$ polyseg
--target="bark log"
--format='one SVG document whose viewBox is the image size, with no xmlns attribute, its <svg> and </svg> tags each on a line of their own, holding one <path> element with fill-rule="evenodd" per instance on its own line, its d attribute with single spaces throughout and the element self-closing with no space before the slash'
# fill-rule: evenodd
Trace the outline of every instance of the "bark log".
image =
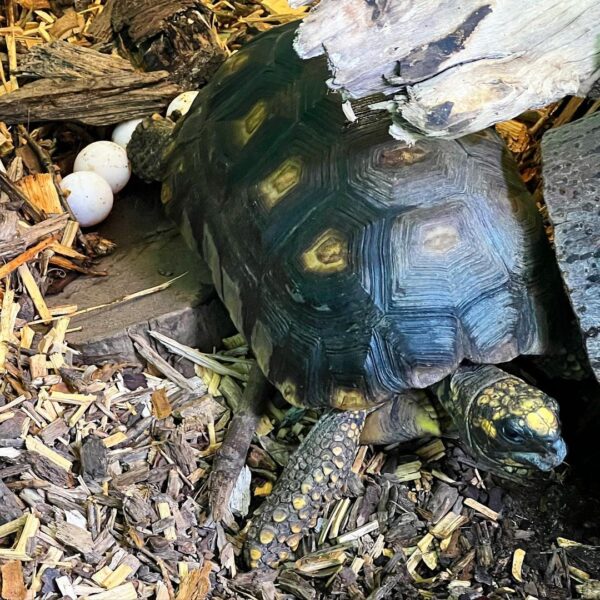
<svg viewBox="0 0 600 600">
<path fill-rule="evenodd" d="M 330 87 L 341 90 L 351 98 L 361 98 L 380 93 L 394 98 L 387 106 L 395 120 L 391 134 L 402 139 L 409 139 L 422 134 L 450 138 L 459 137 L 513 117 L 530 108 L 542 106 L 570 94 L 586 95 L 600 76 L 600 4 L 595 0 L 562 1 L 480 0 L 458 3 L 453 0 L 344 0 L 321 0 L 299 27 L 296 50 L 304 58 L 326 54 L 332 75 Z M 292 0 L 291 5 L 307 3 Z"/>
<path fill-rule="evenodd" d="M 130 53 L 133 61 L 148 71 L 165 70 L 171 72 L 170 79 L 186 89 L 195 89 L 204 86 L 215 71 L 225 61 L 226 53 L 211 25 L 212 13 L 198 0 L 113 0 L 111 20 L 113 30 L 119 37 L 126 52 Z"/>
<path fill-rule="evenodd" d="M 34 47 L 20 65 L 20 74 L 32 80 L 14 92 L 0 96 L 0 114 L 6 123 L 70 120 L 92 125 L 109 125 L 161 111 L 182 90 L 179 86 L 168 81 L 167 71 L 139 72 L 126 60 L 61 41 Z"/>
<path fill-rule="evenodd" d="M 600 148 L 598 141 L 600 134 L 600 112 L 550 131 L 543 136 L 542 147 L 544 197 L 554 229 L 554 239 L 557 258 L 573 309 L 578 318 L 592 370 L 600 382 L 600 270 L 599 266 L 600 250 Z"/>
</svg>

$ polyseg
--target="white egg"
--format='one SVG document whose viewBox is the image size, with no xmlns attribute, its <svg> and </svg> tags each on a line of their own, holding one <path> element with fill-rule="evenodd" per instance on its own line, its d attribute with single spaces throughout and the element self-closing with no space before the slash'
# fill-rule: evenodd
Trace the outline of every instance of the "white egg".
<svg viewBox="0 0 600 600">
<path fill-rule="evenodd" d="M 67 195 L 67 201 L 73 213 L 82 227 L 88 227 L 98 224 L 108 216 L 113 206 L 113 193 L 109 184 L 99 175 L 92 171 L 79 171 L 67 175 L 61 182 L 61 188 Z"/>
<path fill-rule="evenodd" d="M 184 116 L 189 110 L 193 102 L 198 94 L 198 91 L 187 91 L 179 95 L 172 100 L 167 109 L 167 116 L 170 117 L 174 111 L 178 111 Z"/>
<path fill-rule="evenodd" d="M 124 148 L 126 148 L 137 125 L 144 120 L 140 118 L 123 122 L 117 125 L 113 131 L 111 138 L 113 142 Z"/>
<path fill-rule="evenodd" d="M 116 143 L 109 141 L 97 141 L 85 147 L 76 157 L 73 170 L 74 172 L 85 171 L 94 171 L 104 179 L 110 186 L 114 194 L 123 189 L 129 180 L 131 175 L 131 169 L 125 149 Z"/>
</svg>

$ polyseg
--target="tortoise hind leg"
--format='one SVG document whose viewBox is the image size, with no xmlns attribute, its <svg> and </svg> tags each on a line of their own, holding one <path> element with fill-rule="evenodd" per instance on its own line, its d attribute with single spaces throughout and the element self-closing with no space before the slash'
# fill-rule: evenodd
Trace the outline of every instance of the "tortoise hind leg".
<svg viewBox="0 0 600 600">
<path fill-rule="evenodd" d="M 301 444 L 282 473 L 272 493 L 257 510 L 248 533 L 248 538 L 245 549 L 247 563 L 253 568 L 263 565 L 274 567 L 291 557 L 308 527 L 314 527 L 323 504 L 341 496 L 342 489 L 355 457 L 360 435 L 365 419 L 365 411 L 331 412 L 322 417 Z"/>
</svg>

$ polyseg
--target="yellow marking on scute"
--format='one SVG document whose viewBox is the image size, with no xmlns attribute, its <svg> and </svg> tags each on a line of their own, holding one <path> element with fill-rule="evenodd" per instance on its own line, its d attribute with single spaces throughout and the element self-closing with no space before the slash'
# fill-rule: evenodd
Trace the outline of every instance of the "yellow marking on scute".
<svg viewBox="0 0 600 600">
<path fill-rule="evenodd" d="M 273 350 L 272 340 L 266 327 L 261 321 L 256 321 L 251 334 L 251 345 L 258 364 L 263 372 L 268 375 L 270 361 Z"/>
<path fill-rule="evenodd" d="M 300 533 L 302 530 L 302 525 L 299 523 L 294 523 L 290 526 L 290 530 L 294 533 Z"/>
<path fill-rule="evenodd" d="M 194 251 L 199 252 L 198 242 L 197 238 L 194 234 L 193 228 L 187 210 L 184 210 L 181 215 L 180 224 L 179 230 L 187 246 Z"/>
<path fill-rule="evenodd" d="M 281 165 L 261 182 L 258 186 L 263 204 L 267 210 L 271 210 L 275 206 L 300 182 L 302 171 L 302 160 L 298 157 L 290 157 L 284 161 Z"/>
<path fill-rule="evenodd" d="M 302 257 L 303 268 L 307 271 L 322 274 L 328 274 L 342 271 L 347 268 L 348 260 L 348 242 L 344 235 L 338 231 L 333 229 L 328 229 L 319 235 L 309 248 L 303 252 Z"/>
<path fill-rule="evenodd" d="M 301 492 L 304 494 L 308 494 L 311 492 L 312 488 L 312 482 L 308 481 L 304 481 L 301 485 Z"/>
<path fill-rule="evenodd" d="M 497 431 L 494 425 L 491 420 L 484 419 L 481 424 L 482 429 L 488 437 L 495 438 L 497 435 Z"/>
<path fill-rule="evenodd" d="M 248 52 L 240 52 L 242 53 L 237 53 L 228 58 L 222 66 L 220 74 L 229 75 L 236 72 L 247 63 L 250 57 Z"/>
<path fill-rule="evenodd" d="M 378 161 L 379 165 L 383 167 L 390 167 L 396 169 L 401 166 L 406 165 L 411 165 L 421 161 L 427 156 L 427 151 L 421 147 L 415 146 L 409 146 L 405 144 L 400 144 L 391 148 L 387 148 L 382 151 Z"/>
<path fill-rule="evenodd" d="M 314 480 L 318 483 L 322 482 L 324 479 L 324 474 L 322 470 L 320 469 L 318 469 L 313 472 L 313 476 Z"/>
<path fill-rule="evenodd" d="M 528 427 L 540 435 L 545 436 L 549 435 L 558 429 L 558 422 L 554 414 L 547 407 L 542 407 L 536 411 L 528 414 L 525 419 Z"/>
<path fill-rule="evenodd" d="M 170 185 L 166 183 L 164 183 L 161 189 L 161 201 L 163 205 L 167 205 L 172 199 L 173 198 L 172 189 Z"/>
<path fill-rule="evenodd" d="M 450 225 L 438 225 L 423 232 L 423 246 L 426 251 L 438 254 L 443 254 L 453 249 L 458 245 L 460 238 L 458 231 Z"/>
<path fill-rule="evenodd" d="M 368 406 L 368 403 L 363 393 L 359 390 L 348 388 L 338 388 L 334 395 L 332 403 L 333 407 L 343 410 L 348 410 L 364 408 Z M 356 429 L 357 427 L 356 423 L 352 423 L 350 426 L 351 429 Z"/>
<path fill-rule="evenodd" d="M 232 279 L 226 271 L 222 268 L 222 286 L 223 300 L 226 307 L 234 324 L 238 330 L 242 331 L 242 304 L 241 291 L 240 287 L 236 281 Z M 252 342 L 255 353 L 257 349 L 253 342 Z M 259 362 L 259 366 L 263 367 L 256 355 Z"/>
<path fill-rule="evenodd" d="M 213 281 L 218 292 L 221 296 L 223 290 L 222 289 L 220 259 L 214 239 L 207 225 L 205 223 L 203 230 L 202 254 L 211 271 Z"/>
<path fill-rule="evenodd" d="M 333 446 L 332 449 L 333 454 L 336 456 L 340 456 L 343 452 L 343 447 L 341 446 Z"/>
<path fill-rule="evenodd" d="M 268 108 L 266 100 L 259 100 L 240 121 L 236 123 L 237 130 L 238 142 L 241 146 L 245 146 L 250 139 L 258 130 L 265 120 L 268 114 Z"/>
<path fill-rule="evenodd" d="M 286 401 L 294 406 L 298 407 L 302 407 L 302 404 L 298 396 L 297 392 L 297 388 L 295 384 L 290 380 L 286 380 L 280 385 L 278 387 L 282 395 Z"/>
</svg>

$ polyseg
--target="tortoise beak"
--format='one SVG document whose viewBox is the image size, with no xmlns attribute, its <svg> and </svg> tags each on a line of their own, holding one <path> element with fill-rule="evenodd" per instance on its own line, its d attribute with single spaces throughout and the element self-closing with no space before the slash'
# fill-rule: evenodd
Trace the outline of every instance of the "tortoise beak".
<svg viewBox="0 0 600 600">
<path fill-rule="evenodd" d="M 549 445 L 545 445 L 543 451 L 537 452 L 523 452 L 517 454 L 518 461 L 524 464 L 530 465 L 542 471 L 549 471 L 561 464 L 566 456 L 567 451 L 566 444 L 560 436 Z"/>
</svg>

